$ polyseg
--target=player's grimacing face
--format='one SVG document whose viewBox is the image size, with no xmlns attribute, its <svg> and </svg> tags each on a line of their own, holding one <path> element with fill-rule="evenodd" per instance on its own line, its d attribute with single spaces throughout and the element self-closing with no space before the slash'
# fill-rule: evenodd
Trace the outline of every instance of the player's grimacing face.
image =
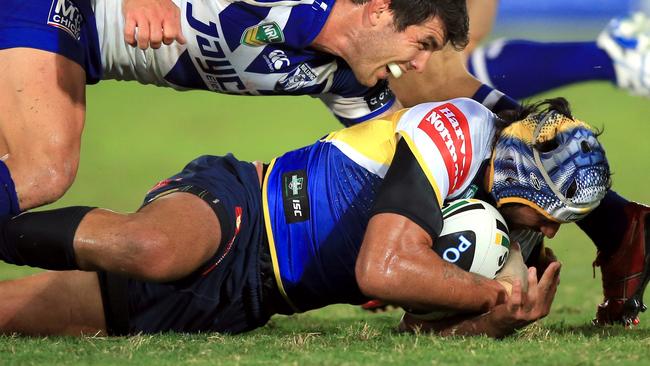
<svg viewBox="0 0 650 366">
<path fill-rule="evenodd" d="M 531 230 L 541 232 L 546 238 L 553 238 L 558 231 L 560 226 L 560 223 L 551 220 L 546 217 L 531 207 L 521 204 L 510 204 L 499 208 L 499 211 L 507 222 L 510 231 L 521 230 Z"/>
<path fill-rule="evenodd" d="M 421 72 L 424 68 L 432 52 L 439 50 L 445 44 L 444 26 L 441 20 L 436 17 L 428 20 L 421 24 L 409 26 L 403 32 L 398 32 L 394 27 L 392 14 L 384 18 L 378 26 L 368 31 L 364 38 L 358 43 L 357 52 L 347 60 L 359 82 L 367 86 L 373 86 L 381 79 L 386 79 L 390 72 L 387 66 L 390 63 L 395 63 L 405 72 L 413 70 Z"/>
</svg>

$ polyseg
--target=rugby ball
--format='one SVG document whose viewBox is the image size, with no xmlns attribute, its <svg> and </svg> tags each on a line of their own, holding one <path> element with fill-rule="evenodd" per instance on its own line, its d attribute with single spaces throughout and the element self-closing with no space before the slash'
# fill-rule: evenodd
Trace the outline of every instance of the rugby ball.
<svg viewBox="0 0 650 366">
<path fill-rule="evenodd" d="M 442 259 L 454 264 L 467 271 L 493 279 L 505 263 L 508 257 L 510 245 L 508 228 L 501 214 L 492 206 L 484 201 L 473 199 L 461 199 L 449 203 L 442 208 L 443 220 L 443 228 L 439 236 L 435 241 L 432 248 Z M 413 318 L 421 320 L 438 320 L 455 314 L 455 312 L 435 310 L 431 312 L 418 314 L 410 313 Z"/>
<path fill-rule="evenodd" d="M 493 279 L 506 261 L 509 253 L 510 244 L 507 225 L 501 214 L 492 206 L 484 201 L 473 199 L 463 199 L 450 202 L 442 208 L 443 219 L 443 228 L 432 248 L 442 259 L 454 264 L 467 271 Z"/>
</svg>

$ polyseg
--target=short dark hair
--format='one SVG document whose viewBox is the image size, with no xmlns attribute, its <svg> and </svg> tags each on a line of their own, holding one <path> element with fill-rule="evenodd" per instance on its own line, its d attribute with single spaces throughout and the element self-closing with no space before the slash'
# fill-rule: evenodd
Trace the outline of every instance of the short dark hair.
<svg viewBox="0 0 650 366">
<path fill-rule="evenodd" d="M 445 38 L 455 49 L 460 50 L 464 48 L 468 43 L 469 21 L 466 4 L 466 0 L 392 0 L 388 8 L 393 12 L 394 20 L 394 25 L 397 31 L 404 31 L 408 26 L 421 24 L 426 21 L 436 16 L 440 18 L 445 27 Z M 356 4 L 363 4 L 371 0 L 350 0 Z"/>
</svg>

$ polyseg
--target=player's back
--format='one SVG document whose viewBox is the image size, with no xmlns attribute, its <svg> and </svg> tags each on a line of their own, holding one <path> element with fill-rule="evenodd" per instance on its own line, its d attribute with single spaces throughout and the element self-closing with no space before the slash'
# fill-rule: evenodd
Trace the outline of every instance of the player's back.
<svg viewBox="0 0 650 366">
<path fill-rule="evenodd" d="M 399 112 L 387 119 L 374 120 L 335 132 L 312 145 L 288 153 L 274 160 L 268 169 L 263 186 L 263 197 L 266 227 L 276 275 L 281 292 L 297 311 L 304 311 L 334 303 L 360 303 L 366 300 L 358 288 L 355 276 L 355 264 L 375 199 L 395 153 L 399 137 L 408 139 L 418 145 L 413 147 L 422 158 L 427 170 L 436 171 L 431 177 L 440 181 L 437 185 L 443 199 L 462 192 L 469 184 L 481 164 L 489 155 L 492 134 L 491 113 L 477 103 L 467 99 L 459 99 L 449 103 L 430 103 Z M 439 113 L 442 119 L 457 121 L 454 116 L 442 114 L 452 108 L 459 121 L 467 131 L 466 141 L 469 151 L 463 151 L 467 163 L 466 172 L 452 187 L 446 181 L 453 181 L 455 177 L 446 175 L 453 171 L 455 162 L 445 158 L 447 145 L 425 140 L 430 132 L 421 129 L 422 123 L 429 123 L 432 113 Z M 422 150 L 431 146 L 443 148 L 435 157 Z M 418 127 L 422 135 L 415 136 L 412 131 Z M 465 117 L 464 113 L 472 113 L 475 117 Z"/>
</svg>

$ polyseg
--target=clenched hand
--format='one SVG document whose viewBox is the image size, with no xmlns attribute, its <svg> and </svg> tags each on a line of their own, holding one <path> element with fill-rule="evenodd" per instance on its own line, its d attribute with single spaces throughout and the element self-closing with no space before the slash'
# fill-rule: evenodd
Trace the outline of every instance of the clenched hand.
<svg viewBox="0 0 650 366">
<path fill-rule="evenodd" d="M 156 49 L 160 48 L 163 43 L 166 45 L 172 44 L 174 40 L 183 45 L 186 41 L 181 31 L 180 22 L 180 9 L 170 0 L 123 0 L 123 13 L 125 21 L 124 36 L 126 42 L 132 46 L 137 46 L 143 50 L 149 47 Z"/>
</svg>

